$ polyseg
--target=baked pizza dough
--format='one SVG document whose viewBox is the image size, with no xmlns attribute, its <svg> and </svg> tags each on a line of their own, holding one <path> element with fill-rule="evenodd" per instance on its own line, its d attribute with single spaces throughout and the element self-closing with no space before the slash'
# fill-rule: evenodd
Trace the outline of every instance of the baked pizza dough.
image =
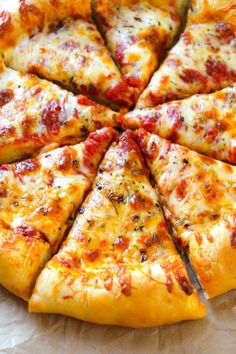
<svg viewBox="0 0 236 354">
<path fill-rule="evenodd" d="M 140 109 L 136 109 L 126 114 L 124 117 L 120 116 L 121 121 L 120 123 L 123 129 L 132 128 L 132 129 L 143 128 L 148 131 L 159 135 L 164 138 L 188 147 L 191 149 L 215 158 L 220 159 L 236 165 L 236 84 L 210 94 L 197 94 L 183 100 L 169 102 L 152 108 Z"/>
<path fill-rule="evenodd" d="M 161 201 L 164 207 L 166 217 L 172 225 L 174 235 L 180 247 L 188 254 L 193 267 L 206 294 L 210 298 L 226 292 L 236 287 L 236 167 L 199 154 L 180 145 L 172 144 L 156 135 L 147 132 L 141 129 L 136 134 L 139 143 L 146 158 L 147 163 L 155 180 Z"/>
<path fill-rule="evenodd" d="M 33 73 L 43 78 L 56 82 L 74 92 L 85 94 L 92 98 L 117 108 L 127 108 L 133 104 L 133 89 L 127 85 L 115 64 L 112 60 L 100 34 L 92 20 L 90 10 L 90 1 L 66 0 L 55 1 L 45 0 L 41 1 L 35 0 L 16 0 L 10 1 L 0 0 L 0 33 L 4 36 L 0 43 L 0 51 L 3 55 L 6 65 L 19 71 Z M 12 41 L 8 41 L 12 32 L 14 33 Z"/>
<path fill-rule="evenodd" d="M 103 324 L 109 324 L 133 327 L 145 327 L 202 317 L 205 313 L 203 304 L 199 301 L 196 293 L 188 277 L 184 264 L 177 253 L 173 242 L 168 232 L 167 226 L 156 194 L 149 181 L 147 172 L 140 151 L 132 138 L 132 133 L 127 131 L 121 137 L 118 143 L 111 146 L 99 168 L 98 174 L 94 182 L 92 190 L 80 209 L 77 218 L 69 235 L 58 253 L 46 266 L 38 278 L 34 291 L 29 303 L 29 311 L 59 313 L 75 317 L 86 321 Z"/>
<path fill-rule="evenodd" d="M 115 112 L 104 106 L 97 104 L 86 97 L 82 95 L 76 96 L 71 93 L 48 81 L 40 79 L 36 76 L 31 74 L 24 74 L 5 67 L 0 56 L 0 163 L 6 163 L 11 162 L 31 156 L 43 148 L 48 150 L 63 145 L 77 143 L 85 139 L 88 133 L 105 126 L 114 127 L 118 125 L 120 114 Z"/>
<path fill-rule="evenodd" d="M 137 104 L 137 108 L 142 108 L 153 107 L 164 102 L 187 97 L 197 93 L 206 93 L 224 88 L 236 81 L 236 70 L 235 66 L 236 58 L 236 47 L 235 43 L 236 27 L 236 9 L 234 0 L 195 0 L 193 6 L 193 15 L 190 10 L 187 27 L 177 43 L 171 50 L 158 71 L 153 76 L 148 86 L 140 96 Z"/>
<path fill-rule="evenodd" d="M 105 128 L 89 135 L 86 141 L 77 145 L 56 149 L 37 158 L 25 160 L 14 164 L 0 164 L 0 283 L 12 292 L 25 300 L 29 298 L 36 278 L 46 262 L 57 250 L 67 229 L 73 220 L 73 216 L 82 202 L 86 192 L 89 188 L 96 172 L 97 167 L 105 151 L 115 134 L 112 128 Z"/>
</svg>

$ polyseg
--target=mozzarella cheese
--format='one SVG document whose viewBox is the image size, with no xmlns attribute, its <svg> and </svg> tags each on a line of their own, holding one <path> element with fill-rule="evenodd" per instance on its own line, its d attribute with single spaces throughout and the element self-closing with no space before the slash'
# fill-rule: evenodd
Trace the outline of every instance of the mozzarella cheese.
<svg viewBox="0 0 236 354">
<path fill-rule="evenodd" d="M 143 0 L 136 1 L 130 0 L 96 0 L 93 2 L 95 12 L 101 28 L 104 33 L 106 40 L 116 62 L 119 66 L 129 85 L 136 87 L 138 94 L 143 90 L 157 66 L 165 48 L 171 44 L 178 30 L 180 22 L 180 17 L 176 8 L 176 2 L 168 2 L 165 4 Z M 182 1 L 182 7 L 184 8 L 186 1 Z"/>
<path fill-rule="evenodd" d="M 73 144 L 85 139 L 89 132 L 105 126 L 116 126 L 120 114 L 114 112 L 108 108 L 91 101 L 85 96 L 80 95 L 76 96 L 62 89 L 53 83 L 40 79 L 33 75 L 20 73 L 6 67 L 0 62 L 0 147 L 1 151 L 0 158 L 0 163 L 5 163 L 14 161 L 33 154 L 40 148 L 51 145 L 55 148 L 56 145 Z"/>
<path fill-rule="evenodd" d="M 218 159 L 227 161 L 236 165 L 236 85 L 231 86 L 211 94 L 199 94 L 183 100 L 170 102 L 148 109 L 137 109 L 125 115 L 125 117 L 121 117 L 121 126 L 125 129 L 130 128 L 134 129 L 142 127 L 148 131 L 159 135 L 162 137 L 186 146 L 196 151 Z"/>
<path fill-rule="evenodd" d="M 205 313 L 203 305 L 199 301 L 189 279 L 183 263 L 177 253 L 168 231 L 155 191 L 151 186 L 145 173 L 146 171 L 139 149 L 132 139 L 132 132 L 126 132 L 121 137 L 118 144 L 111 146 L 99 168 L 99 172 L 94 182 L 92 191 L 80 209 L 79 214 L 68 237 L 59 252 L 47 265 L 39 277 L 29 304 L 30 311 L 61 313 L 96 323 L 111 324 L 135 327 L 144 327 L 173 322 L 186 319 L 202 317 Z"/>
<path fill-rule="evenodd" d="M 92 181 L 99 163 L 114 134 L 112 128 L 105 128 L 90 135 L 86 141 L 80 144 L 54 150 L 37 158 L 27 160 L 13 164 L 0 164 L 0 283 L 11 291 L 24 299 L 28 299 L 36 278 L 39 272 L 49 258 L 57 251 L 64 234 Z"/>
<path fill-rule="evenodd" d="M 236 186 L 236 167 L 227 164 L 199 154 L 179 145 L 172 144 L 156 135 L 148 133 L 144 130 L 139 130 L 136 134 L 146 158 L 147 163 L 156 182 L 160 198 L 164 206 L 166 218 L 171 222 L 176 239 L 180 246 L 188 253 L 193 266 L 206 293 L 210 297 L 216 296 L 236 287 Z"/>
<path fill-rule="evenodd" d="M 226 87 L 236 81 L 236 48 L 235 29 L 231 24 L 218 21 L 208 20 L 208 22 L 189 24 L 177 43 L 171 50 L 158 71 L 153 76 L 149 84 L 140 97 L 137 103 L 137 108 L 153 107 L 164 102 L 175 99 L 179 99 L 190 96 L 197 93 L 206 93 Z"/>
</svg>

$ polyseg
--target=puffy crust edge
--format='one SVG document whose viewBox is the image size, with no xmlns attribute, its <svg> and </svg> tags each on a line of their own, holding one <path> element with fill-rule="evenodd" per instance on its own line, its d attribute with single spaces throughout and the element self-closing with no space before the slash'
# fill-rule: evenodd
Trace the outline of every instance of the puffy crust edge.
<svg viewBox="0 0 236 354">
<path fill-rule="evenodd" d="M 165 282 L 165 276 L 159 262 L 147 265 L 126 266 L 129 270 L 131 277 L 132 290 L 130 295 L 125 295 L 121 293 L 117 278 L 113 272 L 113 285 L 112 290 L 108 290 L 104 287 L 102 278 L 103 274 L 106 269 L 95 269 L 91 271 L 96 273 L 96 275 L 89 284 L 82 283 L 80 273 L 77 271 L 69 270 L 58 264 L 55 258 L 46 265 L 46 267 L 38 278 L 33 294 L 29 302 L 29 310 L 33 312 L 43 312 L 58 313 L 74 317 L 82 320 L 99 324 L 109 324 L 136 328 L 153 326 L 163 324 L 173 323 L 184 320 L 202 318 L 205 314 L 205 309 L 203 304 L 199 300 L 195 289 L 191 295 L 187 295 L 180 287 L 176 280 L 173 277 L 173 288 L 171 292 L 168 292 Z M 171 258 L 178 262 L 186 276 L 185 269 L 178 255 Z"/>
</svg>

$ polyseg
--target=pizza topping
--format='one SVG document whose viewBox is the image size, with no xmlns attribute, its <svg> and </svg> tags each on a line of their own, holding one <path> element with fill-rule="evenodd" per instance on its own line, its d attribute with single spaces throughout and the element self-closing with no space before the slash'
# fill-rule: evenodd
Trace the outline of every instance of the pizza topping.
<svg viewBox="0 0 236 354">
<path fill-rule="evenodd" d="M 114 247 L 118 249 L 122 252 L 123 252 L 128 248 L 130 243 L 130 239 L 126 236 L 119 236 L 115 239 L 114 243 Z"/>
<path fill-rule="evenodd" d="M 8 89 L 5 89 L 0 91 L 0 107 L 4 106 L 5 105 L 10 102 L 13 98 L 14 96 L 14 92 L 12 90 Z"/>
<path fill-rule="evenodd" d="M 209 76 L 217 83 L 219 83 L 223 81 L 228 81 L 230 80 L 235 81 L 236 79 L 236 71 L 229 71 L 225 63 L 221 61 L 209 59 L 206 62 L 206 71 Z"/>
<path fill-rule="evenodd" d="M 90 106 L 96 106 L 96 103 L 85 96 L 81 95 L 78 95 L 77 98 L 77 103 L 81 105 Z"/>
<path fill-rule="evenodd" d="M 166 272 L 166 284 L 165 282 L 168 292 L 171 293 L 173 289 L 173 281 L 172 277 L 170 273 Z"/>
<path fill-rule="evenodd" d="M 22 226 L 18 226 L 15 228 L 15 232 L 23 235 L 24 237 L 31 238 L 31 237 L 34 238 L 42 240 L 45 242 L 48 242 L 48 239 L 45 233 L 37 230 L 32 226 L 28 225 L 20 225 Z"/>
<path fill-rule="evenodd" d="M 176 193 L 179 201 L 181 201 L 186 195 L 186 190 L 187 184 L 185 179 L 181 179 L 179 183 L 176 188 Z"/>
<path fill-rule="evenodd" d="M 127 296 L 131 295 L 131 276 L 129 272 L 123 267 L 119 267 L 118 270 L 118 280 L 121 287 L 121 291 L 123 295 Z"/>
<path fill-rule="evenodd" d="M 18 163 L 14 165 L 14 174 L 18 177 L 20 177 L 28 174 L 29 173 L 37 171 L 40 167 L 40 163 L 38 159 L 29 159 Z"/>
<path fill-rule="evenodd" d="M 64 148 L 61 155 L 59 160 L 57 162 L 57 167 L 59 171 L 67 171 L 74 165 L 72 161 L 72 154 L 70 149 L 68 148 Z"/>
<path fill-rule="evenodd" d="M 184 274 L 180 271 L 178 272 L 177 273 L 177 280 L 183 290 L 186 294 L 186 295 L 190 296 L 193 292 L 193 288 L 192 286 Z"/>
<path fill-rule="evenodd" d="M 3 186 L 2 188 L 0 184 L 0 198 L 6 198 L 7 196 L 7 188 Z"/>
<path fill-rule="evenodd" d="M 185 83 L 190 84 L 194 84 L 192 83 L 198 82 L 202 84 L 205 88 L 207 84 L 207 80 L 199 71 L 192 69 L 183 69 L 181 75 L 180 73 L 180 77 Z"/>
<path fill-rule="evenodd" d="M 95 249 L 89 249 L 84 251 L 84 256 L 87 261 L 91 262 L 95 262 L 99 256 L 99 250 Z"/>
<path fill-rule="evenodd" d="M 52 100 L 51 102 L 47 103 L 47 105 L 43 113 L 42 118 L 42 123 L 46 126 L 48 133 L 54 135 L 58 135 L 61 127 L 61 123 L 59 117 L 60 114 L 62 110 L 62 106 L 60 101 L 58 100 Z"/>
<path fill-rule="evenodd" d="M 6 11 L 2 11 L 0 14 L 0 36 L 2 36 L 6 33 L 10 31 L 12 26 L 11 19 L 11 15 L 10 13 Z"/>
<path fill-rule="evenodd" d="M 223 22 L 218 22 L 216 26 L 216 30 L 218 33 L 223 44 L 226 44 L 231 42 L 235 37 L 233 32 L 229 24 L 227 24 Z"/>
<path fill-rule="evenodd" d="M 232 231 L 230 239 L 232 248 L 236 248 L 236 231 Z"/>
<path fill-rule="evenodd" d="M 22 23 L 26 26 L 29 26 L 31 23 L 32 15 L 39 18 L 41 20 L 38 22 L 42 27 L 44 15 L 36 6 L 31 4 L 31 5 L 26 4 L 26 2 L 25 0 L 21 0 L 19 10 Z"/>
<path fill-rule="evenodd" d="M 107 291 L 111 291 L 112 290 L 113 282 L 113 274 L 110 272 L 105 272 L 103 276 L 104 286 Z"/>
<path fill-rule="evenodd" d="M 181 38 L 186 45 L 190 45 L 191 44 L 193 40 L 193 36 L 192 36 L 191 32 L 185 31 L 187 32 L 184 32 L 181 36 Z"/>
</svg>

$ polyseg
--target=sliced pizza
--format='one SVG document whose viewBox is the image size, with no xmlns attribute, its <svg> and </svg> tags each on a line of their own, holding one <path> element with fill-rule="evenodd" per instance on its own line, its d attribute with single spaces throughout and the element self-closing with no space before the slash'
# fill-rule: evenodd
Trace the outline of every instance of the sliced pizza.
<svg viewBox="0 0 236 354">
<path fill-rule="evenodd" d="M 136 88 L 139 95 L 147 84 L 158 65 L 159 61 L 163 56 L 167 47 L 171 45 L 178 31 L 180 25 L 181 15 L 185 11 L 187 0 L 182 0 L 174 1 L 170 0 L 166 1 L 146 0 L 96 0 L 92 1 L 96 19 L 116 62 L 119 66 L 128 84 Z"/>
<path fill-rule="evenodd" d="M 106 126 L 116 127 L 120 114 L 115 112 L 104 106 L 97 104 L 86 97 L 81 95 L 75 96 L 69 92 L 48 81 L 40 79 L 31 74 L 24 74 L 5 67 L 0 59 L 0 151 L 0 163 L 7 163 L 31 156 L 43 148 L 48 150 L 63 145 L 77 143 L 85 139 L 89 132 L 99 129 Z"/>
<path fill-rule="evenodd" d="M 1 20 L 0 31 L 6 40 L 0 41 L 0 50 L 8 67 L 24 72 L 35 73 L 41 77 L 51 80 L 77 93 L 85 94 L 94 99 L 117 108 L 127 108 L 133 104 L 133 88 L 129 87 L 122 77 L 117 67 L 111 58 L 101 36 L 92 20 L 90 12 L 90 1 L 76 1 L 77 5 L 73 4 L 74 0 L 62 0 L 58 1 L 42 0 L 44 7 L 48 4 L 45 10 L 45 17 L 40 8 L 41 1 L 24 1 L 14 0 L 14 8 L 10 1 L 2 3 L 0 15 Z M 16 32 L 20 22 L 24 24 L 13 42 L 8 40 L 8 32 Z M 83 9 L 84 5 L 88 12 Z M 4 20 L 6 16 L 9 20 Z"/>
<path fill-rule="evenodd" d="M 158 71 L 153 76 L 149 84 L 140 97 L 137 103 L 137 108 L 143 108 L 152 107 L 170 100 L 179 99 L 187 97 L 197 93 L 207 93 L 218 90 L 230 85 L 236 81 L 236 11 L 234 0 L 196 0 L 193 5 L 193 14 L 190 13 L 186 29 L 175 46 L 171 50 Z"/>
<path fill-rule="evenodd" d="M 130 128 L 134 129 L 143 128 L 148 131 L 159 135 L 162 137 L 189 147 L 189 148 L 212 157 L 232 163 L 236 165 L 236 85 L 231 86 L 211 94 L 197 94 L 183 100 L 169 102 L 152 108 L 138 109 L 126 114 L 124 117 L 120 116 L 120 125 L 125 129 Z"/>
<path fill-rule="evenodd" d="M 33 159 L 29 159 L 15 164 L 0 164 L 0 283 L 12 292 L 25 299 L 29 299 L 36 277 L 49 258 L 56 252 L 68 227 L 73 220 L 73 216 L 80 204 L 94 177 L 97 167 L 112 139 L 116 132 L 111 128 L 104 128 L 96 132 L 91 133 L 86 141 L 77 145 L 57 149 Z"/>
<path fill-rule="evenodd" d="M 135 133 L 145 155 L 147 163 L 156 182 L 161 201 L 164 205 L 165 215 L 172 225 L 175 237 L 181 248 L 188 254 L 194 269 L 204 290 L 209 298 L 226 292 L 236 287 L 236 167 L 230 165 L 194 152 L 185 147 L 174 144 L 142 129 Z"/>
<path fill-rule="evenodd" d="M 79 214 L 68 237 L 59 252 L 46 266 L 37 280 L 36 286 L 29 303 L 29 311 L 40 312 L 48 312 L 64 314 L 90 322 L 135 327 L 145 327 L 202 317 L 205 312 L 203 304 L 198 300 L 197 294 L 190 282 L 184 264 L 177 253 L 173 242 L 169 234 L 165 220 L 155 192 L 148 179 L 148 174 L 138 147 L 132 138 L 132 131 L 123 134 L 118 143 L 111 146 L 100 167 L 91 192 L 80 209 Z"/>
</svg>

